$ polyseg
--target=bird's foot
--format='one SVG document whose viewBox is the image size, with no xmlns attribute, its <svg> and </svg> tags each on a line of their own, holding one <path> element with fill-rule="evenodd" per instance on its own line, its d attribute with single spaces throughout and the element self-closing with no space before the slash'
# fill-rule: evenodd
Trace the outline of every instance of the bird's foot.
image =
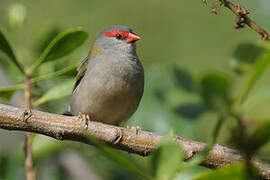
<svg viewBox="0 0 270 180">
<path fill-rule="evenodd" d="M 136 136 L 138 134 L 141 129 L 139 126 L 133 126 L 131 127 L 127 126 L 127 129 L 130 129 L 132 133 L 133 132 Z"/>
<path fill-rule="evenodd" d="M 78 118 L 82 123 L 84 128 L 87 129 L 88 127 L 88 123 L 89 125 L 90 118 L 88 114 L 85 114 L 80 112 L 78 116 Z"/>
<path fill-rule="evenodd" d="M 32 116 L 32 112 L 31 109 L 25 109 L 23 113 L 24 122 L 28 123 L 27 122 L 27 120 Z"/>
<path fill-rule="evenodd" d="M 123 135 L 122 132 L 121 128 L 118 127 L 114 130 L 116 130 L 116 137 L 114 141 L 113 140 L 113 144 L 118 144 L 121 140 Z"/>
</svg>

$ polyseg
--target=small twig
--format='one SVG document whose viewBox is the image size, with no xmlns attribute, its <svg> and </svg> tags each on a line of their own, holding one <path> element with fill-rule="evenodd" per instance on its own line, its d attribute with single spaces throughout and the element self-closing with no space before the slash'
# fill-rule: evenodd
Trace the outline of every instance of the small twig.
<svg viewBox="0 0 270 180">
<path fill-rule="evenodd" d="M 233 3 L 228 0 L 216 0 L 218 1 L 223 5 L 229 9 L 236 15 L 235 24 L 235 28 L 241 28 L 245 26 L 243 25 L 247 25 L 256 32 L 260 35 L 263 40 L 270 40 L 270 35 L 262 28 L 255 23 L 248 15 L 249 13 L 245 8 L 238 4 L 239 5 L 234 5 Z M 206 3 L 206 0 L 202 2 Z M 213 12 L 213 9 L 212 10 Z"/>
<path fill-rule="evenodd" d="M 27 180 L 35 180 L 36 178 L 36 174 L 33 163 L 32 148 L 32 133 L 28 132 L 26 132 L 25 135 L 25 168 Z"/>
<path fill-rule="evenodd" d="M 79 121 L 77 117 L 70 117 L 33 110 L 31 116 L 26 123 L 21 115 L 24 110 L 19 108 L 0 104 L 0 127 L 4 129 L 13 130 L 19 130 L 33 132 L 46 135 L 57 139 L 66 140 L 71 140 L 79 142 L 89 143 L 89 139 L 84 132 L 83 123 Z M 161 135 L 150 132 L 142 131 L 135 132 L 129 128 L 123 128 L 105 124 L 98 122 L 90 121 L 87 128 L 88 133 L 113 147 L 144 156 L 149 155 L 155 148 L 157 144 L 162 137 Z M 239 154 L 238 151 L 219 145 L 214 145 L 212 149 L 203 161 L 202 165 L 213 168 L 217 168 L 244 161 L 244 157 Z M 195 141 L 176 136 L 175 138 L 176 142 L 181 143 L 183 148 L 183 155 L 186 160 L 203 151 L 206 145 L 205 143 Z M 256 158 L 254 158 L 250 161 L 259 169 L 260 175 L 263 179 L 270 179 L 270 166 L 267 164 L 262 162 Z M 114 144 L 117 133 L 117 129 L 122 131 L 122 139 L 116 144 Z"/>
<path fill-rule="evenodd" d="M 26 132 L 25 135 L 25 166 L 26 176 L 27 180 L 36 180 L 36 172 L 34 168 L 33 162 L 32 147 L 32 133 L 28 132 Z M 25 75 L 24 91 L 25 109 L 23 113 L 23 119 L 26 124 L 29 118 L 30 118 L 32 114 L 31 105 L 31 81 L 30 77 L 26 74 Z"/>
</svg>

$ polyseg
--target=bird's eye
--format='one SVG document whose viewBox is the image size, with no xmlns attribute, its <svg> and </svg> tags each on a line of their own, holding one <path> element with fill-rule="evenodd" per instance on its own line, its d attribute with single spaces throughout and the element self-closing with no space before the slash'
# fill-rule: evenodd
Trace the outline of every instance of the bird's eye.
<svg viewBox="0 0 270 180">
<path fill-rule="evenodd" d="M 122 38 L 121 34 L 117 34 L 115 35 L 116 39 L 121 39 Z"/>
</svg>

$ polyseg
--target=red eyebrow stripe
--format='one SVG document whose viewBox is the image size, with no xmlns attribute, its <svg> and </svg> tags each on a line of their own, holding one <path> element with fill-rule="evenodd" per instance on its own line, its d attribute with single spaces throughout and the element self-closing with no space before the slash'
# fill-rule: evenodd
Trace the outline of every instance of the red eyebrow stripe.
<svg viewBox="0 0 270 180">
<path fill-rule="evenodd" d="M 117 35 L 115 34 L 119 34 L 123 37 L 121 38 L 124 39 L 128 38 L 128 36 L 129 32 L 122 31 L 116 30 L 114 30 L 110 32 L 105 32 L 104 35 L 108 37 L 114 37 Z"/>
</svg>

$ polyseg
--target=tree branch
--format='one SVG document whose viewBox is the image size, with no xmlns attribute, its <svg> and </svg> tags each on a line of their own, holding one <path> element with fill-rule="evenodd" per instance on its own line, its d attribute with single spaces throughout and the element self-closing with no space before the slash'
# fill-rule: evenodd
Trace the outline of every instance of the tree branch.
<svg viewBox="0 0 270 180">
<path fill-rule="evenodd" d="M 0 104 L 0 127 L 9 130 L 19 130 L 43 134 L 57 139 L 77 141 L 90 144 L 87 137 L 84 132 L 83 123 L 76 117 L 71 117 L 49 113 L 33 110 L 31 115 L 25 123 L 24 116 L 24 109 L 14 107 Z M 88 124 L 87 130 L 91 135 L 115 148 L 145 156 L 149 155 L 154 149 L 159 141 L 163 137 L 161 135 L 150 132 L 142 131 L 135 132 L 129 128 L 122 128 L 93 121 Z M 244 158 L 235 150 L 224 147 L 216 144 L 201 164 L 207 167 L 217 168 L 244 161 Z M 206 144 L 204 143 L 191 140 L 176 136 L 175 140 L 182 144 L 184 157 L 185 160 L 189 159 L 203 150 Z M 265 179 L 270 179 L 270 166 L 255 158 L 251 162 L 259 169 L 261 177 Z M 122 138 L 120 142 L 116 144 L 113 144 L 118 137 L 119 129 L 122 131 Z"/>
<path fill-rule="evenodd" d="M 270 35 L 262 28 L 255 23 L 252 19 L 248 17 L 249 12 L 243 7 L 240 5 L 239 4 L 235 5 L 231 2 L 228 0 L 216 0 L 218 1 L 223 5 L 233 12 L 236 16 L 235 23 L 235 28 L 243 28 L 245 24 L 247 25 L 261 36 L 263 40 L 270 40 Z M 206 3 L 206 0 L 202 0 L 203 3 Z M 215 7 L 214 5 L 214 12 L 216 12 Z M 218 14 L 217 12 L 216 14 Z M 213 10 L 212 11 L 213 13 Z"/>
</svg>

